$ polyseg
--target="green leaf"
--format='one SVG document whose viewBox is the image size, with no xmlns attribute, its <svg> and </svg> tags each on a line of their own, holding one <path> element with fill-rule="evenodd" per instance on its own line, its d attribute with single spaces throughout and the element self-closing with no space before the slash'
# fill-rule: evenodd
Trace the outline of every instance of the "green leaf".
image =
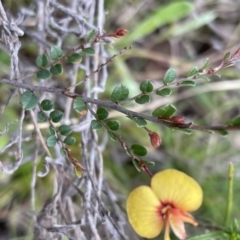
<svg viewBox="0 0 240 240">
<path fill-rule="evenodd" d="M 92 129 L 97 130 L 102 128 L 102 126 L 97 120 L 93 120 L 92 119 L 91 124 Z"/>
<path fill-rule="evenodd" d="M 109 114 L 108 110 L 105 108 L 98 108 L 96 113 L 98 120 L 102 120 L 100 121 L 107 119 L 107 118 Z"/>
<path fill-rule="evenodd" d="M 107 122 L 107 126 L 108 126 L 110 130 L 115 131 L 116 131 L 120 128 L 120 124 L 119 121 L 115 120 L 110 120 Z"/>
<path fill-rule="evenodd" d="M 227 136 L 228 134 L 228 132 L 224 130 L 214 130 L 214 132 L 218 133 L 223 136 Z"/>
<path fill-rule="evenodd" d="M 73 105 L 73 109 L 77 112 L 81 113 L 82 111 L 86 112 L 87 111 L 87 107 L 84 100 L 80 97 L 77 97 L 74 101 Z"/>
<path fill-rule="evenodd" d="M 79 178 L 83 177 L 82 176 L 82 169 L 76 166 L 74 168 L 76 176 Z"/>
<path fill-rule="evenodd" d="M 86 38 L 86 41 L 87 43 L 91 41 L 95 34 L 95 30 L 93 29 L 92 29 Z"/>
<path fill-rule="evenodd" d="M 72 131 L 71 127 L 68 125 L 61 125 L 59 128 L 60 134 L 64 136 L 65 136 L 69 135 Z"/>
<path fill-rule="evenodd" d="M 181 85 L 193 87 L 197 84 L 196 83 L 195 81 L 187 80 L 182 82 L 181 81 Z"/>
<path fill-rule="evenodd" d="M 22 102 L 23 109 L 28 110 L 30 110 L 36 107 L 38 103 L 38 99 L 35 94 L 29 91 L 25 91 L 21 96 L 21 104 Z"/>
<path fill-rule="evenodd" d="M 72 55 L 68 57 L 67 61 L 71 63 L 80 63 L 82 60 L 82 55 L 81 55 L 77 53 L 73 53 Z"/>
<path fill-rule="evenodd" d="M 176 77 L 176 73 L 175 69 L 171 68 L 169 68 L 165 74 L 163 79 L 163 83 L 166 85 L 174 81 Z"/>
<path fill-rule="evenodd" d="M 141 168 L 139 166 L 138 162 L 134 159 L 132 157 L 132 162 L 137 171 L 141 172 Z"/>
<path fill-rule="evenodd" d="M 94 55 L 95 54 L 95 50 L 92 48 L 89 47 L 87 48 L 82 49 L 82 52 L 89 55 Z"/>
<path fill-rule="evenodd" d="M 172 89 L 168 88 L 164 88 L 160 90 L 158 90 L 157 89 L 156 94 L 162 96 L 170 96 L 172 93 Z"/>
<path fill-rule="evenodd" d="M 240 116 L 238 116 L 234 118 L 227 121 L 225 122 L 229 125 L 234 126 L 240 126 Z"/>
<path fill-rule="evenodd" d="M 223 60 L 224 61 L 226 61 L 230 58 L 231 54 L 232 53 L 228 52 L 224 55 Z"/>
<path fill-rule="evenodd" d="M 139 104 L 145 104 L 150 102 L 151 100 L 149 95 L 143 95 L 135 99 L 135 102 Z"/>
<path fill-rule="evenodd" d="M 46 142 L 48 147 L 54 147 L 56 145 L 57 139 L 55 135 L 51 135 L 51 136 L 47 138 L 47 142 Z"/>
<path fill-rule="evenodd" d="M 164 106 L 158 108 L 153 111 L 152 116 L 157 117 L 169 118 L 170 117 L 176 112 L 176 107 L 171 104 L 168 104 Z"/>
<path fill-rule="evenodd" d="M 43 68 L 47 66 L 48 64 L 48 59 L 46 54 L 42 54 L 42 55 L 37 56 L 36 60 L 36 64 L 38 67 Z"/>
<path fill-rule="evenodd" d="M 52 46 L 50 50 L 50 55 L 51 59 L 56 60 L 61 57 L 63 53 L 61 48 L 57 46 Z"/>
<path fill-rule="evenodd" d="M 129 93 L 129 89 L 126 87 L 122 85 L 118 85 L 113 91 L 111 95 L 111 101 L 116 102 L 122 101 L 126 99 L 128 97 Z"/>
<path fill-rule="evenodd" d="M 41 103 L 41 106 L 44 111 L 48 111 L 52 109 L 54 105 L 52 101 L 48 99 L 44 99 Z"/>
<path fill-rule="evenodd" d="M 46 121 L 46 117 L 45 116 L 42 112 L 38 112 L 37 115 L 37 120 L 40 124 L 41 123 Z"/>
<path fill-rule="evenodd" d="M 68 154 L 67 153 L 66 150 L 62 148 L 60 151 L 61 156 L 64 157 Z"/>
<path fill-rule="evenodd" d="M 209 58 L 206 58 L 204 64 L 203 65 L 199 70 L 199 72 L 203 71 L 207 66 L 209 62 Z"/>
<path fill-rule="evenodd" d="M 51 112 L 50 115 L 51 120 L 55 123 L 60 122 L 61 121 L 63 116 L 63 112 L 62 112 L 59 110 L 55 110 Z"/>
<path fill-rule="evenodd" d="M 163 6 L 162 5 L 158 8 L 156 9 L 149 15 L 137 24 L 135 28 L 126 36 L 125 37 L 128 42 L 132 42 L 141 38 L 160 28 L 164 25 L 169 23 L 173 23 L 182 18 L 186 16 L 191 12 L 193 8 L 193 4 L 189 2 L 183 1 L 179 1 L 175 2 L 172 2 L 167 5 Z"/>
<path fill-rule="evenodd" d="M 51 77 L 51 75 L 50 71 L 46 69 L 43 69 L 38 72 L 37 73 L 37 78 L 42 79 L 46 79 Z"/>
<path fill-rule="evenodd" d="M 187 77 L 189 77 L 193 76 L 198 73 L 199 70 L 197 66 L 194 67 L 188 72 Z"/>
<path fill-rule="evenodd" d="M 152 92 L 153 90 L 153 83 L 152 85 L 151 81 L 145 81 L 141 83 L 140 86 L 140 90 L 145 93 L 145 92 L 148 93 Z"/>
<path fill-rule="evenodd" d="M 64 143 L 70 146 L 70 145 L 74 145 L 76 141 L 77 140 L 73 137 L 67 137 L 64 139 Z"/>
<path fill-rule="evenodd" d="M 109 137 L 112 141 L 116 141 L 117 137 L 110 131 L 108 131 L 108 135 Z"/>
<path fill-rule="evenodd" d="M 61 64 L 57 64 L 55 65 L 50 68 L 50 72 L 54 75 L 59 75 L 63 73 L 63 68 Z"/>
<path fill-rule="evenodd" d="M 128 118 L 135 122 L 135 123 L 138 127 L 142 127 L 147 125 L 146 119 L 145 121 L 144 119 L 137 117 L 131 117 L 127 116 Z"/>
<path fill-rule="evenodd" d="M 133 144 L 131 147 L 131 149 L 135 155 L 141 156 L 145 156 L 147 153 L 147 149 L 143 146 L 137 144 Z"/>
<path fill-rule="evenodd" d="M 55 135 L 55 128 L 51 126 L 50 128 L 49 126 L 49 135 Z"/>
</svg>

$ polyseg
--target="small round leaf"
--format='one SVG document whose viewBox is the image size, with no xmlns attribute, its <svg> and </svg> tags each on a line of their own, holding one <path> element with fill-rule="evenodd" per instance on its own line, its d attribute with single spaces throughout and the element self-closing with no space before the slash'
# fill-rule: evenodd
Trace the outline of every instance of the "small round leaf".
<svg viewBox="0 0 240 240">
<path fill-rule="evenodd" d="M 55 135 L 55 128 L 51 126 L 50 128 L 49 126 L 49 135 Z"/>
<path fill-rule="evenodd" d="M 49 70 L 45 69 L 43 69 L 38 72 L 37 73 L 37 78 L 41 79 L 45 79 L 50 78 L 51 74 Z"/>
<path fill-rule="evenodd" d="M 103 120 L 107 119 L 109 113 L 107 109 L 105 108 L 98 108 L 96 113 L 98 120 Z"/>
<path fill-rule="evenodd" d="M 61 125 L 59 128 L 60 134 L 64 136 L 65 136 L 69 135 L 72 131 L 71 127 L 68 125 Z"/>
<path fill-rule="evenodd" d="M 46 118 L 42 112 L 38 112 L 37 115 L 37 120 L 40 124 L 41 123 L 46 121 Z"/>
<path fill-rule="evenodd" d="M 157 90 L 156 93 L 157 95 L 164 96 L 170 96 L 172 93 L 172 89 L 168 88 L 163 88 L 165 89 Z"/>
<path fill-rule="evenodd" d="M 228 52 L 224 55 L 223 60 L 224 61 L 230 60 L 228 59 L 231 57 L 231 53 L 229 52 Z"/>
<path fill-rule="evenodd" d="M 163 79 L 163 83 L 166 85 L 174 81 L 176 77 L 176 73 L 175 69 L 171 68 L 169 68 L 165 74 Z"/>
<path fill-rule="evenodd" d="M 108 126 L 110 130 L 115 131 L 116 131 L 120 128 L 120 124 L 119 121 L 114 120 L 110 120 L 107 122 L 107 126 Z"/>
<path fill-rule="evenodd" d="M 92 129 L 97 130 L 102 128 L 102 126 L 97 120 L 93 120 L 92 119 L 91 124 Z"/>
<path fill-rule="evenodd" d="M 76 141 L 77 140 L 73 137 L 67 137 L 64 139 L 64 143 L 68 145 L 74 145 Z"/>
<path fill-rule="evenodd" d="M 190 80 L 186 80 L 186 81 L 181 82 L 181 85 L 193 87 L 196 85 L 196 82 Z"/>
<path fill-rule="evenodd" d="M 44 111 L 48 111 L 52 109 L 54 105 L 52 101 L 47 99 L 45 99 L 41 102 L 41 106 Z"/>
<path fill-rule="evenodd" d="M 61 48 L 57 46 L 52 46 L 50 50 L 50 55 L 51 59 L 56 60 L 61 57 L 63 53 Z"/>
<path fill-rule="evenodd" d="M 139 104 L 145 104 L 150 102 L 151 100 L 149 95 L 143 95 L 135 99 L 135 102 Z"/>
<path fill-rule="evenodd" d="M 60 151 L 61 156 L 64 157 L 68 154 L 67 153 L 66 150 L 62 148 Z"/>
<path fill-rule="evenodd" d="M 95 50 L 93 48 L 87 47 L 89 48 L 85 48 L 81 51 L 84 53 L 90 55 L 94 55 L 95 54 Z"/>
<path fill-rule="evenodd" d="M 50 115 L 51 120 L 55 123 L 60 122 L 61 121 L 63 116 L 63 112 L 62 112 L 59 110 L 55 110 L 51 112 Z"/>
<path fill-rule="evenodd" d="M 54 147 L 56 145 L 57 139 L 55 135 L 51 135 L 51 136 L 47 138 L 47 142 L 46 142 L 48 147 Z"/>
<path fill-rule="evenodd" d="M 21 101 L 23 108 L 23 109 L 28 110 L 33 109 L 38 103 L 38 99 L 35 94 L 29 91 L 25 91 L 21 96 Z"/>
<path fill-rule="evenodd" d="M 132 120 L 134 123 L 135 121 L 135 123 L 138 127 L 142 127 L 147 125 L 146 119 L 145 121 L 144 119 L 137 117 L 129 117 L 128 115 L 128 118 Z"/>
<path fill-rule="evenodd" d="M 113 91 L 111 95 L 111 99 L 113 102 L 117 102 L 125 100 L 128 97 L 129 93 L 129 89 L 126 87 L 122 85 L 118 85 Z"/>
<path fill-rule="evenodd" d="M 108 131 L 108 135 L 109 137 L 112 141 L 116 141 L 117 138 L 116 135 L 115 135 L 110 131 Z"/>
<path fill-rule="evenodd" d="M 189 77 L 193 76 L 199 72 L 199 68 L 196 66 L 194 67 L 188 72 L 187 77 Z"/>
<path fill-rule="evenodd" d="M 176 112 L 176 107 L 171 104 L 167 104 L 169 105 L 166 105 L 162 107 L 160 107 L 154 110 L 152 114 L 152 116 L 157 117 L 169 118 L 170 117 Z"/>
<path fill-rule="evenodd" d="M 84 112 L 87 111 L 87 107 L 84 100 L 80 97 L 77 97 L 74 101 L 73 105 L 73 109 L 77 112 L 81 113 L 83 110 Z"/>
<path fill-rule="evenodd" d="M 47 66 L 48 64 L 48 59 L 46 54 L 42 54 L 42 55 L 37 56 L 36 60 L 36 64 L 38 67 L 43 68 Z"/>
<path fill-rule="evenodd" d="M 57 64 L 55 65 L 50 68 L 50 72 L 54 75 L 58 75 L 62 74 L 63 70 L 63 68 L 61 64 Z"/>
<path fill-rule="evenodd" d="M 145 93 L 145 92 L 149 93 L 153 91 L 153 83 L 152 85 L 151 81 L 145 81 L 141 83 L 140 86 L 140 90 Z"/>
<path fill-rule="evenodd" d="M 132 150 L 135 155 L 141 156 L 145 156 L 147 153 L 147 149 L 143 146 L 137 144 L 133 144 L 131 147 Z"/>
<path fill-rule="evenodd" d="M 73 53 L 72 55 L 68 57 L 67 61 L 70 63 L 80 63 L 82 60 L 82 55 L 81 55 L 77 53 Z"/>
</svg>

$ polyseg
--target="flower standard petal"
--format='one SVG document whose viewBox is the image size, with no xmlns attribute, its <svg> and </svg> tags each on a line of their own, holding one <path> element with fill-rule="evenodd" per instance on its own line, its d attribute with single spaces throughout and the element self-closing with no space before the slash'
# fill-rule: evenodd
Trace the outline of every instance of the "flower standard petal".
<svg viewBox="0 0 240 240">
<path fill-rule="evenodd" d="M 160 200 L 162 204 L 169 203 L 174 207 L 186 211 L 193 211 L 199 208 L 202 202 L 203 194 L 202 190 L 199 184 L 195 180 L 184 173 L 177 170 L 172 169 L 168 169 L 158 173 L 154 175 L 151 181 L 151 186 L 154 192 Z"/>
<path fill-rule="evenodd" d="M 159 200 L 150 187 L 146 186 L 140 186 L 132 191 L 129 196 L 127 200 L 127 212 L 129 221 L 133 228 L 140 236 L 148 238 L 153 238 L 159 235 L 164 225 L 164 221 L 161 216 L 158 210 L 161 205 Z"/>
</svg>

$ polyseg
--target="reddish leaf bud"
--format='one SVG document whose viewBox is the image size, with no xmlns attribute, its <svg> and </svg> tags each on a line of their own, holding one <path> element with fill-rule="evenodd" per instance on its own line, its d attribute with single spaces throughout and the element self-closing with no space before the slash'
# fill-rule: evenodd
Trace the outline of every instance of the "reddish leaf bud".
<svg viewBox="0 0 240 240">
<path fill-rule="evenodd" d="M 107 35 L 110 37 L 116 37 L 117 38 L 122 37 L 128 34 L 128 30 L 121 28 L 118 29 L 114 32 L 110 34 Z"/>
<path fill-rule="evenodd" d="M 128 30 L 120 28 L 115 31 L 116 35 L 116 36 L 120 37 L 124 36 L 128 34 Z"/>
<path fill-rule="evenodd" d="M 184 116 L 174 116 L 170 118 L 171 121 L 175 123 L 179 123 L 184 124 L 185 122 Z"/>
<path fill-rule="evenodd" d="M 159 147 L 161 145 L 162 141 L 158 134 L 155 132 L 149 132 L 149 133 L 151 144 L 153 147 Z"/>
</svg>

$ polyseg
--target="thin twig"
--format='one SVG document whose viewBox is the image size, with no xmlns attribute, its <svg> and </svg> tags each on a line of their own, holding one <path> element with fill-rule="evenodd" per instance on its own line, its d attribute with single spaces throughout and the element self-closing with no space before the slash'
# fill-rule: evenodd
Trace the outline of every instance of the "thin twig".
<svg viewBox="0 0 240 240">
<path fill-rule="evenodd" d="M 104 67 L 110 63 L 112 60 L 113 62 L 113 59 L 123 54 L 126 50 L 130 50 L 132 47 L 130 46 L 128 47 L 126 47 L 124 48 L 116 54 L 115 54 L 112 56 L 105 62 L 101 64 L 93 71 L 89 74 L 85 75 L 84 79 L 76 84 L 70 87 L 75 87 L 87 81 L 87 79 L 91 77 L 93 75 L 97 73 Z"/>
<path fill-rule="evenodd" d="M 149 121 L 163 125 L 174 128 L 187 129 L 202 131 L 208 131 L 227 130 L 225 131 L 234 130 L 240 130 L 240 126 L 221 125 L 211 126 L 202 126 L 196 125 L 190 122 L 191 123 L 178 124 L 180 123 L 175 123 L 168 121 L 161 120 L 156 117 L 153 117 L 146 114 L 135 112 L 122 107 L 118 104 L 113 102 L 99 100 L 86 97 L 80 94 L 74 93 L 71 92 L 66 89 L 58 88 L 51 88 L 39 86 L 32 85 L 19 82 L 13 81 L 6 79 L 0 79 L 0 83 L 4 83 L 17 87 L 28 89 L 32 91 L 43 92 L 49 92 L 57 94 L 64 95 L 71 98 L 82 97 L 85 102 L 95 104 L 99 106 L 104 107 L 115 110 L 124 114 L 131 117 L 137 117 L 142 118 Z"/>
</svg>

